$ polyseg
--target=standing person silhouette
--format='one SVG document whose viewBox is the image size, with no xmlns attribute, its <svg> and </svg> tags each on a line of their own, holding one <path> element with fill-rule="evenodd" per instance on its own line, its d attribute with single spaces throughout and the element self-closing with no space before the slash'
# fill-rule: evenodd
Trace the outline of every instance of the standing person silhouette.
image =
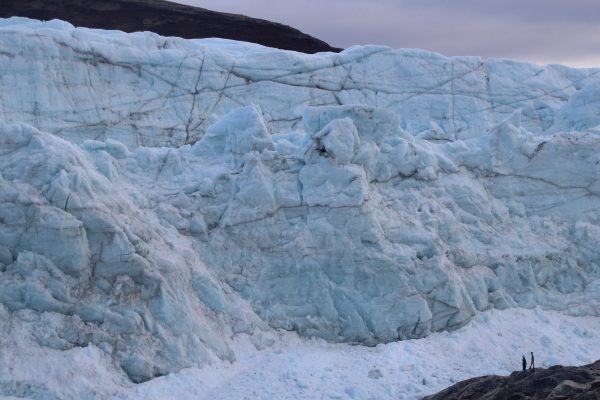
<svg viewBox="0 0 600 400">
<path fill-rule="evenodd" d="M 525 358 L 523 354 L 522 359 L 522 365 L 523 371 L 526 371 L 527 363 Z"/>
<path fill-rule="evenodd" d="M 530 365 L 529 369 L 535 371 L 535 361 L 533 352 L 531 352 L 531 358 Z"/>
</svg>

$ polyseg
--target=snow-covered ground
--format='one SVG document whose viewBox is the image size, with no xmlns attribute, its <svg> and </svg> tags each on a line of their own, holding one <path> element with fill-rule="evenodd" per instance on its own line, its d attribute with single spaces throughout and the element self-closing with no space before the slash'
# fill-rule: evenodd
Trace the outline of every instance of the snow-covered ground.
<svg viewBox="0 0 600 400">
<path fill-rule="evenodd" d="M 538 308 L 534 310 L 524 309 L 494 310 L 478 315 L 471 324 L 453 332 L 436 333 L 424 339 L 409 340 L 369 347 L 333 344 L 320 340 L 300 339 L 291 334 L 284 334 L 270 347 L 257 351 L 246 336 L 236 339 L 233 344 L 239 359 L 232 364 L 226 363 L 182 370 L 121 391 L 115 398 L 120 400 L 149 399 L 178 399 L 182 400 L 219 399 L 237 400 L 248 399 L 415 399 L 434 393 L 458 381 L 485 374 L 506 375 L 521 368 L 521 354 L 529 360 L 529 351 L 534 351 L 537 367 L 548 367 L 554 365 L 581 365 L 600 359 L 600 317 L 572 317 Z"/>
<path fill-rule="evenodd" d="M 115 367 L 110 356 L 94 345 L 62 351 L 32 346 L 18 334 L 1 338 L 0 367 L 3 372 L 0 382 L 0 400 L 17 398 L 42 399 L 184 400 L 299 399 L 415 399 L 438 391 L 458 381 L 483 374 L 505 375 L 521 368 L 520 357 L 535 352 L 537 367 L 548 367 L 554 365 L 581 365 L 600 359 L 600 317 L 576 317 L 538 309 L 492 310 L 478 315 L 470 324 L 456 331 L 436 333 L 426 338 L 383 344 L 373 347 L 332 344 L 319 339 L 306 339 L 289 332 L 270 333 L 251 336 L 242 333 L 230 339 L 237 358 L 233 363 L 214 359 L 210 365 L 185 369 L 136 385 L 132 384 L 121 370 Z"/>
</svg>

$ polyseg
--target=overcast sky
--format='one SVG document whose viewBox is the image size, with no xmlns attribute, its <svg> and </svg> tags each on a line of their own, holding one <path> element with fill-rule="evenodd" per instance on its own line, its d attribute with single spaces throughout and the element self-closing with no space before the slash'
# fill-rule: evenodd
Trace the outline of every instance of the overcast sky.
<svg viewBox="0 0 600 400">
<path fill-rule="evenodd" d="M 578 66 L 600 66 L 600 0 L 176 0 L 176 2 L 214 10 L 241 14 L 283 23 L 289 25 L 338 47 L 346 47 L 356 44 L 382 44 L 397 48 L 407 47 L 427 49 L 449 55 L 477 55 L 485 57 L 506 57 L 538 63 L 560 63 Z"/>
</svg>

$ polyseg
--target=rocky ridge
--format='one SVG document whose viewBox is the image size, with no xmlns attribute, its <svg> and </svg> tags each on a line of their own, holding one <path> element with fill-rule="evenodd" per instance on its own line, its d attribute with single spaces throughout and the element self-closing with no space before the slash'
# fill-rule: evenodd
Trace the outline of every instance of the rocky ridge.
<svg viewBox="0 0 600 400">
<path fill-rule="evenodd" d="M 0 9 L 0 18 L 18 16 L 44 20 L 58 19 L 70 22 L 76 26 L 114 30 L 121 30 L 126 32 L 149 31 L 165 36 L 174 36 L 191 39 L 215 37 L 256 43 L 271 47 L 308 53 L 332 51 L 341 51 L 320 40 L 291 27 L 282 24 L 235 14 L 223 13 L 161 0 L 112 0 L 100 1 L 78 0 L 3 0 Z"/>
<path fill-rule="evenodd" d="M 600 399 L 600 360 L 592 364 L 576 367 L 571 366 L 565 367 L 558 365 L 545 369 L 537 369 L 533 371 L 517 371 L 507 377 L 495 376 L 484 376 L 462 381 L 434 395 L 423 398 L 423 400 L 567 400 L 595 400 Z"/>
</svg>

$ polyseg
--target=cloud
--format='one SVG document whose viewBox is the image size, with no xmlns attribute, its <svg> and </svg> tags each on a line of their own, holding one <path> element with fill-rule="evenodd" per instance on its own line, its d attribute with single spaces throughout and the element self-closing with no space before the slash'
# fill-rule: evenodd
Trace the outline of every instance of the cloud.
<svg viewBox="0 0 600 400">
<path fill-rule="evenodd" d="M 403 47 L 422 48 L 450 55 L 478 55 L 484 57 L 504 57 L 539 63 L 564 63 L 580 66 L 600 66 L 600 6 L 598 0 L 505 0 L 501 2 L 494 0 L 282 0 L 275 2 L 268 0 L 178 0 L 178 2 L 220 11 L 238 13 L 279 22 L 290 25 L 339 47 L 348 47 L 354 44 L 382 44 L 397 48 Z"/>
</svg>

